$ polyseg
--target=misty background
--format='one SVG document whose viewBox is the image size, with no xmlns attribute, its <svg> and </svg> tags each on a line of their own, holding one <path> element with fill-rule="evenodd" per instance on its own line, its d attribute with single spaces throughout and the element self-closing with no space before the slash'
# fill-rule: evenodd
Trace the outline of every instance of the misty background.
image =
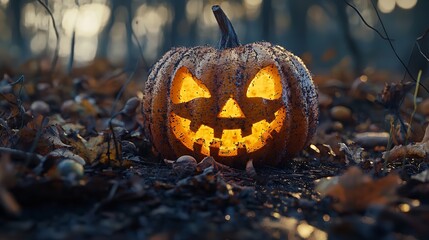
<svg viewBox="0 0 429 240">
<path fill-rule="evenodd" d="M 141 54 L 137 41 L 141 45 L 144 58 L 149 66 L 173 46 L 216 45 L 221 34 L 211 11 L 211 5 L 219 3 L 232 22 L 242 44 L 264 40 L 281 45 L 303 58 L 313 72 L 326 72 L 334 66 L 339 65 L 349 68 L 358 74 L 368 68 L 372 68 L 403 72 L 403 68 L 395 57 L 388 43 L 375 32 L 366 26 L 357 13 L 342 0 L 233 0 L 227 1 L 195 0 L 131 0 L 127 1 L 115 0 L 41 0 L 53 13 L 59 36 L 59 66 L 65 67 L 70 58 L 70 53 L 74 50 L 73 66 L 82 66 L 98 58 L 106 59 L 117 66 L 131 66 L 139 59 Z M 54 54 L 57 40 L 50 15 L 38 1 L 16 0 L 0 0 L 0 66 L 5 65 L 12 66 L 20 64 L 31 58 L 50 57 Z M 419 69 L 427 70 L 427 62 L 415 47 L 416 38 L 422 35 L 429 26 L 429 1 L 421 0 L 373 0 L 399 56 L 412 68 L 413 74 Z M 347 0 L 356 7 L 367 23 L 376 28 L 384 35 L 371 0 Z M 423 52 L 427 53 L 429 37 L 419 40 Z"/>
</svg>

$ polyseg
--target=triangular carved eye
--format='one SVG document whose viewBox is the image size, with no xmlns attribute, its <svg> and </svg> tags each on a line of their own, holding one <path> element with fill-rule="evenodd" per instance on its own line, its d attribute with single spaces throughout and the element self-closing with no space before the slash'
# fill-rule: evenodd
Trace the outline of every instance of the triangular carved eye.
<svg viewBox="0 0 429 240">
<path fill-rule="evenodd" d="M 247 90 L 246 96 L 249 98 L 258 97 L 271 100 L 279 99 L 281 97 L 282 93 L 281 78 L 278 71 L 277 67 L 274 65 L 269 65 L 269 66 L 262 68 L 255 76 L 252 80 Z"/>
<path fill-rule="evenodd" d="M 170 97 L 173 103 L 176 104 L 188 102 L 194 99 L 199 98 L 210 98 L 211 94 L 207 88 L 200 80 L 193 76 L 191 72 L 185 67 L 181 67 L 181 68 L 177 70 L 173 80 L 172 86 L 170 92 Z"/>
</svg>

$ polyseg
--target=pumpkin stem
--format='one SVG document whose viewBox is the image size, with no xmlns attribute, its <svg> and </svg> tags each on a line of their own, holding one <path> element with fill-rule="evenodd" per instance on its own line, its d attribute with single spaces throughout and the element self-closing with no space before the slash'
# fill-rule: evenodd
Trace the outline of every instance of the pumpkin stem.
<svg viewBox="0 0 429 240">
<path fill-rule="evenodd" d="M 212 10 L 219 26 L 221 31 L 221 38 L 219 44 L 219 49 L 233 48 L 241 45 L 238 39 L 232 24 L 224 12 L 219 5 L 214 5 L 213 7 L 212 5 Z"/>
</svg>

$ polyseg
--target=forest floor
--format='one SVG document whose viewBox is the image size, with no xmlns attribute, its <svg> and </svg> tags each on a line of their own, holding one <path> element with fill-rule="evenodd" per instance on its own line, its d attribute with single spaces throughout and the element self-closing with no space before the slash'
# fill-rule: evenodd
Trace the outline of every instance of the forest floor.
<svg viewBox="0 0 429 240">
<path fill-rule="evenodd" d="M 19 70 L 0 69 L 0 239 L 7 239 L 155 239 L 401 239 L 424 239 L 429 235 L 429 178 L 427 157 L 429 134 L 425 135 L 425 120 L 429 112 L 429 102 L 417 100 L 417 108 L 414 114 L 414 87 L 401 83 L 393 84 L 391 75 L 384 73 L 371 73 L 355 78 L 346 73 L 335 72 L 314 78 L 319 90 L 320 125 L 311 145 L 281 167 L 254 167 L 250 162 L 246 169 L 234 169 L 220 164 L 211 158 L 207 158 L 189 171 L 177 163 L 156 158 L 151 153 L 151 148 L 141 129 L 142 116 L 138 104 L 143 83 L 137 77 L 128 83 L 128 76 L 123 71 L 114 69 L 106 62 L 100 60 L 85 68 L 75 70 L 69 74 L 50 73 L 44 61 L 30 61 Z M 397 116 L 406 123 L 413 118 L 409 133 L 403 134 Z M 123 85 L 127 87 L 119 101 L 114 100 Z M 405 98 L 400 112 L 398 98 Z"/>
</svg>

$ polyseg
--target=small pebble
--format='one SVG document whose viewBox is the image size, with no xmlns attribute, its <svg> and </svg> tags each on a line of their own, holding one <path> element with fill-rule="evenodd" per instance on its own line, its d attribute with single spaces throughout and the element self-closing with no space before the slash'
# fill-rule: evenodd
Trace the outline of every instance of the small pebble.
<svg viewBox="0 0 429 240">
<path fill-rule="evenodd" d="M 50 112 L 50 108 L 48 104 L 46 102 L 42 101 L 34 101 L 31 105 L 30 107 L 32 114 L 36 116 L 39 115 L 43 115 L 45 116 L 49 114 Z"/>
<path fill-rule="evenodd" d="M 183 178 L 188 176 L 192 176 L 196 169 L 197 163 L 196 159 L 193 157 L 188 155 L 184 155 L 180 157 L 172 164 L 173 171 L 180 177 L 178 178 Z"/>
<path fill-rule="evenodd" d="M 429 114 L 429 98 L 421 102 L 418 106 L 418 112 L 419 112 L 425 116 L 428 116 Z"/>
<path fill-rule="evenodd" d="M 335 131 L 340 132 L 344 130 L 344 127 L 342 123 L 337 121 L 336 121 L 332 123 L 332 127 L 331 125 L 333 131 Z"/>
<path fill-rule="evenodd" d="M 351 121 L 352 119 L 352 114 L 351 110 L 347 107 L 343 106 L 336 106 L 332 108 L 331 107 L 330 113 L 331 117 L 335 120 L 337 120 L 343 122 Z"/>
<path fill-rule="evenodd" d="M 318 99 L 319 105 L 321 108 L 327 108 L 331 105 L 333 101 L 332 97 L 328 95 L 323 93 L 319 93 L 318 95 Z"/>
<path fill-rule="evenodd" d="M 64 179 L 72 180 L 76 180 L 81 179 L 84 175 L 84 170 L 83 165 L 79 163 L 74 160 L 69 159 L 65 159 L 58 164 L 57 168 L 57 172 L 60 177 Z"/>
<path fill-rule="evenodd" d="M 357 133 L 354 140 L 356 143 L 363 147 L 372 148 L 378 146 L 386 146 L 388 142 L 389 138 L 389 133 L 387 132 L 366 132 L 362 133 Z"/>
<path fill-rule="evenodd" d="M 72 115 L 76 112 L 78 108 L 76 102 L 72 100 L 68 100 L 64 101 L 61 107 L 61 113 L 63 116 L 64 117 L 68 117 Z"/>
</svg>

